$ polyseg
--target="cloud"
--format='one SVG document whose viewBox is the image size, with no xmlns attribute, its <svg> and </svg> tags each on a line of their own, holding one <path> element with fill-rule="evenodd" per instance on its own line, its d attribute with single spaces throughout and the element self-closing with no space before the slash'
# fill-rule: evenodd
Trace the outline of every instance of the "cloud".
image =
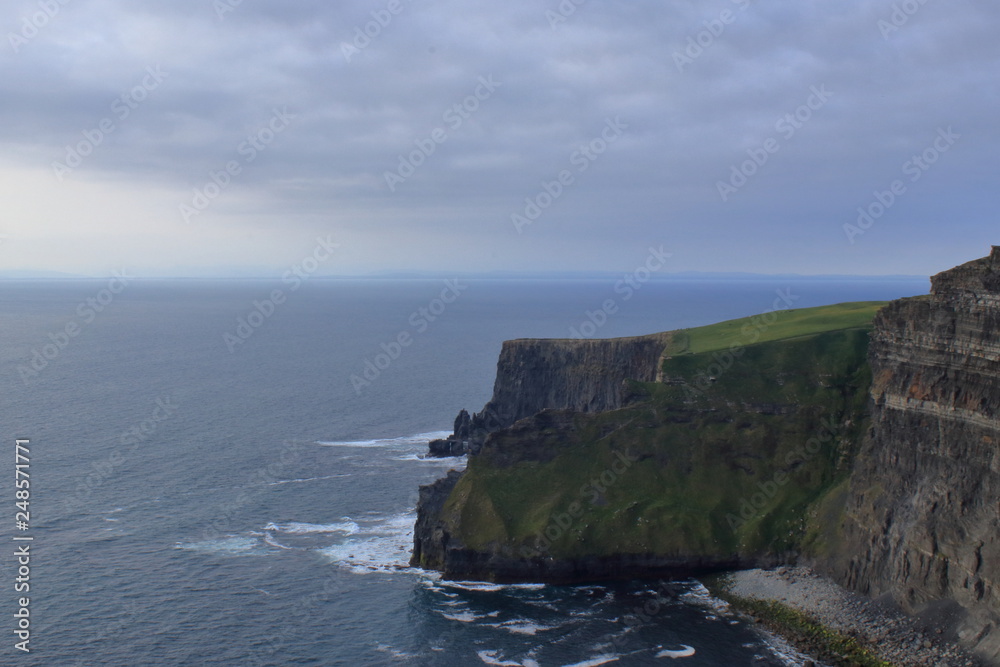
<svg viewBox="0 0 1000 667">
<path fill-rule="evenodd" d="M 258 238 L 246 245 L 247 262 L 232 253 L 217 254 L 219 270 L 278 264 L 309 236 L 324 229 L 355 240 L 353 269 L 436 268 L 445 258 L 462 269 L 615 269 L 629 266 L 651 241 L 672 245 L 679 269 L 893 272 L 923 272 L 944 254 L 947 263 L 973 256 L 990 241 L 992 183 L 983 176 L 997 153 L 997 47 L 991 31 L 1000 9 L 972 4 L 898 3 L 918 10 L 894 16 L 894 2 L 866 0 L 841 5 L 720 0 L 712 3 L 512 2 L 482 7 L 456 2 L 244 2 L 68 0 L 27 40 L 39 2 L 12 3 L 0 18 L 12 43 L 0 57 L 0 140 L 10 169 L 36 174 L 62 162 L 106 120 L 114 126 L 71 173 L 31 185 L 38 198 L 61 197 L 67 188 L 90 189 L 97 200 L 111 187 L 134 193 L 129 206 L 88 221 L 93 244 L 81 243 L 76 259 L 53 259 L 40 245 L 17 260 L 54 269 L 102 265 L 107 236 L 129 234 L 138 247 L 162 237 L 181 215 L 178 211 L 233 161 L 240 170 L 195 220 L 194 238 Z M 898 177 L 902 164 L 950 125 L 964 137 L 887 215 L 852 246 L 842 230 L 873 192 Z M 562 170 L 572 170 L 575 182 L 520 235 L 510 218 Z M 725 202 L 717 186 L 771 138 L 780 148 Z M 581 172 L 572 160 L 617 117 L 629 128 Z M 211 265 L 213 254 L 186 246 L 173 249 L 155 270 Z M 790 137 L 779 121 L 800 109 L 821 85 L 833 93 Z M 22 209 L 18 220 L 57 235 L 73 228 L 72 215 L 47 217 Z M 395 237 L 411 245 L 404 258 L 378 248 Z M 295 117 L 271 138 L 267 128 L 277 112 Z M 151 69 L 166 73 L 161 83 L 142 93 Z M 475 96 L 483 78 L 500 83 L 488 96 Z M 390 187 L 403 162 L 410 162 L 414 173 Z M 136 253 L 135 264 L 153 269 L 146 254 Z M 434 152 L 409 159 L 431 140 Z"/>
</svg>

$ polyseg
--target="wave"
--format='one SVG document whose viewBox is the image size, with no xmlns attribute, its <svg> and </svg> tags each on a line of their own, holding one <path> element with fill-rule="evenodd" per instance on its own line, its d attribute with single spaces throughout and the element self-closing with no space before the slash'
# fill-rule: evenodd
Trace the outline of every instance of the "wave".
<svg viewBox="0 0 1000 667">
<path fill-rule="evenodd" d="M 562 667 L 596 667 L 599 665 L 605 665 L 611 662 L 618 662 L 620 656 L 604 654 L 605 655 L 599 655 L 594 657 L 589 660 L 585 660 L 582 662 L 575 662 L 571 665 L 565 665 Z"/>
<path fill-rule="evenodd" d="M 386 438 L 350 441 L 318 441 L 314 444 L 327 447 L 383 448 L 408 448 L 420 445 L 425 445 L 432 440 L 445 438 L 453 433 L 449 431 L 437 431 L 427 433 L 391 438 Z"/>
<path fill-rule="evenodd" d="M 260 531 L 251 530 L 241 535 L 230 535 L 214 539 L 194 542 L 176 542 L 175 548 L 196 552 L 208 553 L 225 556 L 260 555 L 276 554 L 278 550 L 294 550 L 308 547 L 290 546 L 277 539 L 276 534 L 291 536 L 302 536 L 306 535 L 319 536 L 337 533 L 349 535 L 357 531 L 359 527 L 350 520 L 340 523 L 324 525 L 292 522 L 283 524 L 269 523 Z M 299 537 L 300 543 L 303 538 Z"/>
<path fill-rule="evenodd" d="M 466 623 L 471 623 L 482 618 L 482 617 L 468 611 L 452 614 L 441 613 L 442 617 L 448 620 Z"/>
<path fill-rule="evenodd" d="M 293 547 L 289 547 L 278 543 L 270 533 L 265 533 L 264 542 L 269 545 L 278 548 L 292 551 Z"/>
<path fill-rule="evenodd" d="M 541 590 L 545 588 L 547 584 L 496 584 L 484 582 L 468 581 L 439 581 L 439 585 L 470 591 L 485 592 L 494 592 L 506 590 Z"/>
<path fill-rule="evenodd" d="M 230 536 L 222 538 L 197 542 L 179 542 L 175 544 L 175 548 L 192 551 L 223 554 L 228 555 L 248 555 L 260 553 L 260 542 L 256 537 Z"/>
<path fill-rule="evenodd" d="M 296 522 L 280 523 L 268 523 L 264 528 L 265 531 L 271 531 L 289 534 L 342 533 L 348 535 L 352 535 L 357 533 L 361 530 L 357 523 L 346 518 L 342 523 L 322 524 L 317 524 Z"/>
<path fill-rule="evenodd" d="M 695 606 L 699 606 L 716 614 L 721 615 L 726 615 L 730 613 L 730 607 L 726 602 L 717 598 L 713 597 L 706 587 L 699 582 L 691 580 L 691 588 L 680 596 L 681 600 Z"/>
<path fill-rule="evenodd" d="M 403 456 L 393 457 L 393 460 L 402 461 L 411 461 L 437 464 L 439 465 L 456 466 L 464 464 L 468 461 L 465 456 L 447 457 L 434 457 L 416 453 L 412 453 Z"/>
<path fill-rule="evenodd" d="M 674 650 L 662 650 L 654 657 L 659 658 L 681 658 L 695 656 L 696 651 L 693 647 L 681 644 L 682 648 Z"/>
<path fill-rule="evenodd" d="M 525 619 L 518 619 L 496 624 L 486 624 L 490 627 L 502 629 L 506 630 L 514 634 L 531 636 L 535 636 L 538 632 L 542 632 L 555 629 L 560 626 L 548 626 L 537 624 Z"/>
<path fill-rule="evenodd" d="M 318 477 L 281 480 L 269 483 L 268 486 L 280 485 L 294 483 L 301 483 L 324 480 L 342 478 L 350 477 L 350 474 L 339 474 L 335 475 L 331 475 Z"/>
<path fill-rule="evenodd" d="M 319 552 L 331 561 L 356 573 L 383 572 L 410 570 L 409 561 L 413 540 L 413 529 L 416 518 L 415 510 L 411 509 L 402 513 L 387 515 L 380 515 L 373 518 L 352 520 L 345 518 L 359 528 L 356 532 L 349 534 L 347 540 L 319 549 Z"/>
<path fill-rule="evenodd" d="M 493 666 L 504 667 L 539 667 L 539 664 L 534 660 L 529 658 L 520 662 L 504 660 L 502 652 L 495 650 L 482 650 L 477 652 L 477 656 L 481 659 L 484 664 Z"/>
<path fill-rule="evenodd" d="M 620 659 L 619 656 L 604 654 L 582 662 L 574 663 L 570 665 L 566 665 L 563 667 L 595 667 L 613 662 L 616 662 Z"/>
</svg>

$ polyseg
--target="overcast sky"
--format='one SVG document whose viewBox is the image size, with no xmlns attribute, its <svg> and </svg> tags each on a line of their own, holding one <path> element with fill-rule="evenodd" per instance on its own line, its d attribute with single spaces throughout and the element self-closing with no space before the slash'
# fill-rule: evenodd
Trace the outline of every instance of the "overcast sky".
<svg viewBox="0 0 1000 667">
<path fill-rule="evenodd" d="M 0 58 L 0 270 L 35 269 L 103 276 L 122 268 L 138 276 L 280 274 L 317 250 L 318 238 L 340 245 L 318 273 L 361 274 L 384 271 L 630 271 L 646 261 L 651 246 L 673 253 L 668 270 L 926 275 L 981 256 L 1000 240 L 997 214 L 1000 89 L 1000 5 L 994 2 L 865 0 L 570 1 L 327 0 L 17 0 L 2 4 Z"/>
</svg>

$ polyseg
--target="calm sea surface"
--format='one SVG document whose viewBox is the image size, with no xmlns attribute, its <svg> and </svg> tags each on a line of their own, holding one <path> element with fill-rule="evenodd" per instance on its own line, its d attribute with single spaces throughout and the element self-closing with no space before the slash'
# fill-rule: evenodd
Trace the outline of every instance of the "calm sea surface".
<svg viewBox="0 0 1000 667">
<path fill-rule="evenodd" d="M 294 292 L 279 281 L 135 282 L 113 295 L 106 282 L 0 282 L 0 439 L 8 451 L 0 491 L 10 511 L 2 532 L 3 628 L 0 665 L 600 665 L 797 665 L 796 658 L 714 604 L 694 582 L 578 586 L 499 586 L 442 582 L 433 574 L 407 568 L 418 488 L 465 461 L 422 459 L 428 440 L 448 430 L 459 409 L 479 410 L 489 398 L 502 340 L 525 337 L 570 337 L 572 328 L 604 337 L 644 334 L 754 314 L 772 308 L 779 290 L 799 308 L 843 301 L 888 299 L 927 292 L 927 281 L 665 281 L 645 284 L 629 298 L 610 281 L 460 281 L 310 281 Z M 18 608 L 13 534 L 32 536 L 30 574 L 31 654 L 16 651 L 13 612 Z M 30 438 L 30 531 L 14 528 L 14 439 Z M 595 316 L 609 299 L 614 314 Z M 264 303 L 282 289 L 281 303 Z"/>
</svg>

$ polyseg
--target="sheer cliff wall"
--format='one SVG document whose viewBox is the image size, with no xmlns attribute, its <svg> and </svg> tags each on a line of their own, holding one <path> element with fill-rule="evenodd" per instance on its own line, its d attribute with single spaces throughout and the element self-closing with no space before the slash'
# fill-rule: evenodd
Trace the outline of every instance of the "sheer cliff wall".
<svg viewBox="0 0 1000 667">
<path fill-rule="evenodd" d="M 873 596 L 888 593 L 912 612 L 932 610 L 935 615 L 951 615 L 955 631 L 987 657 L 1000 662 L 1000 467 L 1000 246 L 990 256 L 933 276 L 931 296 L 895 301 L 876 317 L 869 358 L 872 369 L 872 430 L 856 463 L 847 502 L 840 558 L 833 570 L 847 585 Z"/>
<path fill-rule="evenodd" d="M 656 379 L 662 355 L 670 339 L 669 332 L 638 337 L 596 340 L 557 340 L 520 339 L 504 342 L 498 362 L 493 396 L 482 411 L 472 417 L 473 432 L 485 438 L 485 433 L 509 426 L 521 419 L 532 416 L 545 409 L 567 409 L 575 412 L 594 413 L 617 409 L 626 403 L 628 396 L 628 381 L 651 382 Z"/>
</svg>

